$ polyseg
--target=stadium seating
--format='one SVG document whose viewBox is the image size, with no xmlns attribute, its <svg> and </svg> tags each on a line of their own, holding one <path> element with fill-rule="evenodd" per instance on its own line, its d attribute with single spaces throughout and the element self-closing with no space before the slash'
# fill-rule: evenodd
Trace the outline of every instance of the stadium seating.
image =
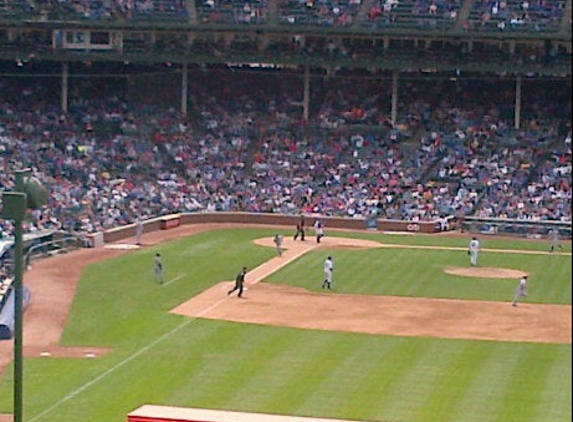
<svg viewBox="0 0 573 422">
<path fill-rule="evenodd" d="M 15 163 L 34 162 L 34 170 L 51 192 L 51 204 L 42 212 L 33 212 L 27 230 L 51 228 L 77 232 L 93 232 L 133 222 L 136 217 L 148 218 L 172 213 L 201 211 L 304 212 L 358 218 L 377 213 L 380 217 L 424 221 L 456 213 L 494 217 L 571 221 L 570 144 L 563 141 L 568 112 L 567 97 L 544 89 L 535 92 L 552 92 L 551 96 L 538 96 L 535 105 L 524 109 L 521 130 L 513 129 L 512 115 L 503 111 L 511 103 L 512 85 L 488 83 L 461 82 L 455 91 L 451 82 L 402 82 L 400 91 L 396 126 L 390 125 L 390 82 L 386 79 L 331 79 L 312 85 L 313 111 L 310 121 L 304 122 L 298 104 L 301 87 L 299 79 L 230 72 L 212 75 L 200 71 L 193 74 L 190 117 L 181 117 L 172 109 L 161 105 L 162 97 L 153 95 L 153 105 L 130 106 L 110 86 L 107 94 L 100 84 L 92 87 L 99 95 L 73 96 L 68 114 L 59 113 L 56 95 L 49 93 L 49 84 L 19 83 L 3 85 L 4 96 L 0 103 L 0 168 L 8 169 Z M 0 173 L 0 190 L 14 188 L 13 176 L 7 171 Z M 0 232 L 8 234 L 13 230 L 9 221 L 0 220 Z"/>
<path fill-rule="evenodd" d="M 188 13 L 185 0 L 137 0 L 132 10 L 131 16 L 135 19 L 162 20 L 186 20 L 188 17 Z"/>
<path fill-rule="evenodd" d="M 36 8 L 34 2 L 29 1 L 25 0 L 0 0 L 0 17 L 7 18 L 22 18 L 32 13 L 36 12 Z"/>
<path fill-rule="evenodd" d="M 248 24 L 253 25 L 267 22 L 268 8 L 266 0 L 259 1 L 255 0 L 225 0 L 221 1 L 209 0 L 198 0 L 197 5 L 197 12 L 200 22 L 205 23 L 241 24 Z"/>
<path fill-rule="evenodd" d="M 443 30 L 453 28 L 461 6 L 461 0 L 370 0 L 368 13 L 362 23 L 363 26 L 376 28 L 381 27 L 408 27 L 422 29 L 436 29 Z"/>
<path fill-rule="evenodd" d="M 336 26 L 349 26 L 353 24 L 360 8 L 361 0 L 341 0 L 317 1 L 311 0 L 302 1 L 296 0 L 279 0 L 279 19 L 280 23 L 288 25 Z"/>
<path fill-rule="evenodd" d="M 565 8 L 565 1 L 531 0 L 504 0 L 500 1 L 482 0 L 476 0 L 470 13 L 469 20 L 473 29 L 488 31 L 509 31 L 534 32 L 557 31 L 561 24 Z"/>
</svg>

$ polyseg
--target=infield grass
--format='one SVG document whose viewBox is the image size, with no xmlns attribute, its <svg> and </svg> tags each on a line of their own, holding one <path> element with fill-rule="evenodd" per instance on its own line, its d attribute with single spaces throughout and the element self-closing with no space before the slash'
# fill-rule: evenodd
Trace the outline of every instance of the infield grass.
<svg viewBox="0 0 573 422">
<path fill-rule="evenodd" d="M 70 346 L 111 347 L 110 354 L 96 359 L 25 358 L 25 413 L 27 422 L 124 422 L 128 412 L 145 403 L 387 422 L 563 422 L 571 420 L 571 345 L 432 339 L 304 330 L 186 318 L 166 311 L 220 281 L 231 280 L 242 265 L 252 268 L 275 255 L 274 249 L 252 245 L 252 239 L 272 235 L 275 231 L 238 229 L 209 232 L 156 247 L 134 252 L 85 269 L 61 343 Z M 518 280 L 461 279 L 443 274 L 442 266 L 468 266 L 464 252 L 394 249 L 358 251 L 334 251 L 336 288 L 346 292 L 498 300 L 510 300 Z M 571 303 L 571 257 L 551 255 L 482 254 L 479 264 L 531 271 L 530 301 L 549 303 Z M 317 290 L 322 276 L 323 252 L 311 252 L 267 279 Z M 466 247 L 468 239 L 451 237 L 401 236 L 342 233 L 347 237 L 365 237 L 390 243 L 433 244 Z M 0 411 L 11 412 L 12 368 L 8 369 L 0 386 Z M 161 250 L 170 284 L 161 286 L 153 282 L 153 254 Z M 546 250 L 547 243 L 511 241 L 508 248 L 526 245 L 528 250 Z M 495 246 L 483 246 L 503 248 L 503 241 L 495 238 Z"/>
<path fill-rule="evenodd" d="M 518 283 L 518 278 L 507 279 L 462 277 L 447 274 L 443 271 L 447 267 L 469 267 L 466 251 L 395 249 L 373 249 L 371 250 L 356 250 L 314 251 L 305 255 L 290 265 L 267 277 L 266 281 L 303 287 L 312 290 L 319 291 L 323 277 L 323 262 L 328 255 L 332 256 L 334 261 L 333 284 L 336 291 L 343 293 L 351 293 L 384 295 L 507 301 L 511 301 Z M 485 267 L 498 267 L 524 271 L 529 274 L 529 296 L 525 299 L 529 302 L 571 304 L 571 256 L 543 255 L 531 255 L 508 253 L 492 253 L 484 252 L 480 254 L 479 265 Z"/>
</svg>

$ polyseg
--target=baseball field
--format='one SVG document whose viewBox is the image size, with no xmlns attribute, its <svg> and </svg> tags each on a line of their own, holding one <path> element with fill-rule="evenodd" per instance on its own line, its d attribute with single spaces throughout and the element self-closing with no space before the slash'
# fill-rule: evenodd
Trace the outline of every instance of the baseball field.
<svg viewBox="0 0 573 422">
<path fill-rule="evenodd" d="M 25 318 L 24 411 L 26 422 L 123 422 L 130 411 L 144 404 L 153 404 L 379 422 L 563 422 L 571 420 L 572 369 L 571 364 L 571 244 L 550 255 L 548 242 L 482 237 L 478 267 L 469 269 L 468 235 L 393 235 L 374 232 L 330 232 L 319 246 L 310 234 L 305 242 L 293 242 L 290 228 L 205 226 L 145 233 L 142 248 L 129 248 L 132 238 L 108 248 L 82 250 L 40 261 L 26 274 L 25 282 L 35 294 Z M 13 367 L 4 366 L 0 389 L 0 413 L 12 412 Z M 226 294 L 241 266 L 248 267 L 244 300 Z M 334 261 L 333 291 L 322 290 L 323 260 L 330 254 Z M 521 274 L 529 274 L 528 296 L 515 307 L 510 305 Z M 159 285 L 154 279 L 153 256 L 160 251 L 165 267 L 165 282 Z M 276 232 L 285 235 L 285 250 L 279 258 L 271 239 Z M 0 350 L 6 356 L 5 343 Z"/>
</svg>

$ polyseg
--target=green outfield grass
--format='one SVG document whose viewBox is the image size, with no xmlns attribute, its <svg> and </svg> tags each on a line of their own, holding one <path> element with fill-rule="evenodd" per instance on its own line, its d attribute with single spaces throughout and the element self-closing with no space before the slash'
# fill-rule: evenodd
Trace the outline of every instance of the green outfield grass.
<svg viewBox="0 0 573 422">
<path fill-rule="evenodd" d="M 133 253 L 85 269 L 62 340 L 65 346 L 111 347 L 109 355 L 95 359 L 25 358 L 25 414 L 27 422 L 124 422 L 127 412 L 145 403 L 389 422 L 563 422 L 571 420 L 571 345 L 428 339 L 303 330 L 195 319 L 168 314 L 168 310 L 220 281 L 231 280 L 242 265 L 252 268 L 276 255 L 273 249 L 252 245 L 252 239 L 273 235 L 273 230 L 236 230 L 213 231 Z M 336 288 L 341 291 L 358 293 L 498 300 L 510 300 L 518 280 L 461 279 L 443 274 L 442 266 L 467 266 L 467 255 L 459 251 L 386 249 L 358 251 L 334 250 Z M 531 271 L 530 302 L 571 303 L 571 256 L 482 253 L 479 264 Z M 321 278 L 324 252 L 311 252 L 268 278 L 267 282 L 288 283 L 317 291 Z M 389 243 L 467 247 L 468 238 L 340 233 L 348 237 L 364 237 Z M 547 243 L 489 239 L 482 241 L 483 247 L 537 250 L 547 250 Z M 0 412 L 11 412 L 13 384 L 10 367 L 0 385 Z M 163 254 L 168 285 L 160 286 L 153 282 L 153 256 L 158 250 Z"/>
</svg>

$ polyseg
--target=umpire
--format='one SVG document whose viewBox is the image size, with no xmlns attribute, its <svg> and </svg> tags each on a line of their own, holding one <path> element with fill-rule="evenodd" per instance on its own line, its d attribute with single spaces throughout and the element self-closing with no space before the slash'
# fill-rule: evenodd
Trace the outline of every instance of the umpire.
<svg viewBox="0 0 573 422">
<path fill-rule="evenodd" d="M 296 231 L 292 239 L 296 241 L 300 234 L 301 241 L 305 241 L 305 220 L 304 215 L 301 215 L 299 220 L 297 224 L 296 225 Z"/>
<path fill-rule="evenodd" d="M 247 272 L 247 268 L 243 267 L 236 277 L 235 282 L 235 286 L 230 290 L 229 290 L 227 294 L 230 295 L 234 292 L 238 290 L 238 294 L 237 295 L 238 297 L 242 297 L 243 292 L 244 288 L 245 277 Z"/>
</svg>

